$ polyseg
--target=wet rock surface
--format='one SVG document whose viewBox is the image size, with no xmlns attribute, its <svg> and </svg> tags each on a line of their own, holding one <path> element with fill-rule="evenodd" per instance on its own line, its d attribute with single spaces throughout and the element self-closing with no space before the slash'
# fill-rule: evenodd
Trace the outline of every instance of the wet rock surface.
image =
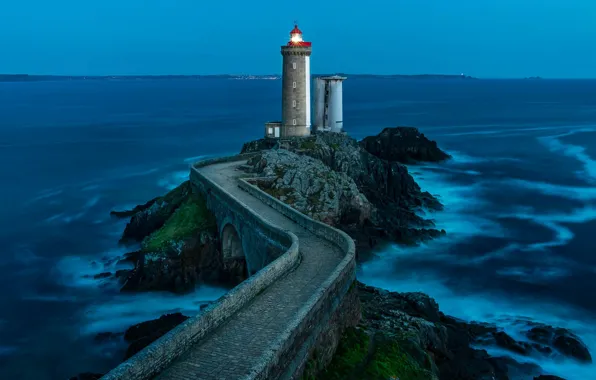
<svg viewBox="0 0 596 380">
<path fill-rule="evenodd" d="M 129 358 L 168 332 L 181 323 L 188 319 L 188 317 L 178 313 L 163 315 L 157 319 L 140 323 L 132 326 L 124 332 L 124 339 L 130 344 L 126 352 L 125 359 Z"/>
<path fill-rule="evenodd" d="M 219 248 L 220 244 L 214 216 L 207 210 L 203 198 L 192 191 L 188 180 L 168 193 L 130 211 L 118 212 L 118 215 L 127 215 L 131 218 L 125 230 L 121 242 L 141 242 L 141 250 L 127 253 L 119 262 L 132 264 L 134 268 L 130 270 L 119 269 L 114 275 L 122 284 L 122 291 L 141 291 L 164 290 L 176 293 L 186 293 L 205 283 L 227 286 L 234 286 L 248 277 L 246 263 L 243 258 L 239 259 L 224 260 Z M 105 278 L 113 276 L 107 272 L 96 275 L 97 278 Z"/>
<path fill-rule="evenodd" d="M 131 357 L 189 318 L 180 313 L 164 314 L 156 319 L 143 322 L 131 326 L 124 332 L 104 332 L 96 335 L 95 340 L 98 343 L 104 343 L 107 341 L 111 341 L 124 339 L 128 345 L 125 355 L 121 361 L 124 361 Z M 86 372 L 70 378 L 70 380 L 97 380 L 106 374 Z"/>
<path fill-rule="evenodd" d="M 473 348 L 480 345 L 502 347 L 516 354 L 529 355 L 544 355 L 534 347 L 533 343 L 517 341 L 493 325 L 475 322 L 467 322 L 448 316 L 440 312 L 438 304 L 428 295 L 421 293 L 401 293 L 391 292 L 358 283 L 358 292 L 362 307 L 362 319 L 357 332 L 349 332 L 343 337 L 335 357 L 329 367 L 320 373 L 320 379 L 334 378 L 345 373 L 347 379 L 367 378 L 371 380 L 392 377 L 411 379 L 459 379 L 463 380 L 532 378 L 544 380 L 560 378 L 547 375 L 537 365 L 519 362 L 509 357 L 492 357 L 483 349 Z M 348 369 L 344 355 L 358 358 L 358 362 Z M 370 368 L 390 368 L 392 371 L 379 373 Z M 366 343 L 368 348 L 358 354 L 359 348 Z M 354 336 L 360 336 L 359 344 L 354 344 Z M 397 346 L 401 351 L 396 355 Z M 542 358 L 551 358 L 547 354 Z"/>
<path fill-rule="evenodd" d="M 541 345 L 547 346 L 551 346 L 561 354 L 565 356 L 570 357 L 582 362 L 592 363 L 592 358 L 588 349 L 581 339 L 567 329 L 555 327 L 543 324 L 531 323 L 531 329 L 525 334 L 529 339 Z"/>
<path fill-rule="evenodd" d="M 164 196 L 160 196 L 153 199 L 142 205 L 137 206 L 131 210 L 121 211 L 111 211 L 112 216 L 130 218 L 122 235 L 121 242 L 128 242 L 141 241 L 147 236 L 161 228 L 169 218 L 182 204 L 189 196 L 191 192 L 190 182 L 186 181 L 175 189 L 169 192 Z"/>
<path fill-rule="evenodd" d="M 372 154 L 365 149 L 354 139 L 344 134 L 330 133 L 318 133 L 311 137 L 303 138 L 295 138 L 279 141 L 273 147 L 270 139 L 257 140 L 243 145 L 242 154 L 267 149 L 290 151 L 298 156 L 308 156 L 321 162 L 333 171 L 344 174 L 352 180 L 359 191 L 373 207 L 370 213 L 371 217 L 361 224 L 354 223 L 349 218 L 337 226 L 350 234 L 356 240 L 361 252 L 374 246 L 379 242 L 392 241 L 409 244 L 435 238 L 446 232 L 434 229 L 434 222 L 418 217 L 417 212 L 421 208 L 439 210 L 443 207 L 439 201 L 427 192 L 423 192 L 408 171 L 407 167 L 396 161 L 384 160 Z M 288 164 L 290 169 L 292 164 Z"/>
<path fill-rule="evenodd" d="M 450 156 L 439 148 L 436 142 L 429 139 L 416 128 L 410 127 L 397 127 L 393 128 L 386 128 L 376 136 L 370 136 L 363 139 L 360 144 L 364 149 L 375 156 L 388 161 L 395 161 L 403 163 L 430 162 L 439 162 L 450 158 Z"/>
<path fill-rule="evenodd" d="M 353 180 L 344 173 L 334 171 L 319 160 L 283 149 L 266 151 L 248 161 L 249 171 L 261 177 L 268 177 L 272 180 L 256 182 L 258 186 L 271 195 L 281 200 L 306 215 L 333 226 L 341 224 L 352 224 L 363 225 L 365 221 L 370 219 L 373 207 L 359 190 Z"/>
</svg>

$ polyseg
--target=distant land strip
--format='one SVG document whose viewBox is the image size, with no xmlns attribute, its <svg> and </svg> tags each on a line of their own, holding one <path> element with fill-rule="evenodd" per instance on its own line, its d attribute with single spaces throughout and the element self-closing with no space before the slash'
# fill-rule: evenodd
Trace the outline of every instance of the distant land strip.
<svg viewBox="0 0 596 380">
<path fill-rule="evenodd" d="M 214 78 L 244 80 L 276 80 L 281 79 L 281 75 L 276 74 L 268 75 L 234 75 L 230 74 L 212 75 L 115 75 L 93 76 L 44 75 L 14 74 L 0 74 L 0 82 L 20 82 L 43 81 L 65 81 L 98 80 L 157 80 L 186 79 L 203 79 Z M 391 75 L 359 74 L 334 73 L 332 74 L 313 74 L 313 76 L 322 76 L 337 75 L 346 76 L 350 78 L 372 78 L 395 79 L 403 78 L 422 79 L 477 79 L 470 76 L 462 75 L 427 74 L 411 75 L 405 75 L 397 74 Z"/>
</svg>

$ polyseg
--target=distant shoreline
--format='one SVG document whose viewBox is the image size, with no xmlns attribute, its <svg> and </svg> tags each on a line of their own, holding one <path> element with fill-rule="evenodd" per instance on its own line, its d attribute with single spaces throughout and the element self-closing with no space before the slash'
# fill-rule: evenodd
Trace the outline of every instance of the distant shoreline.
<svg viewBox="0 0 596 380">
<path fill-rule="evenodd" d="M 159 79 L 163 80 L 182 79 L 208 79 L 213 78 L 243 80 L 277 80 L 281 79 L 281 75 L 276 74 L 268 75 L 234 75 L 230 74 L 212 75 L 113 75 L 91 76 L 46 75 L 12 74 L 0 74 L 0 82 L 27 82 L 42 81 L 105 80 L 152 80 Z M 407 79 L 463 79 L 468 80 L 477 78 L 464 75 L 421 74 L 417 75 L 403 75 L 399 74 L 391 75 L 359 74 L 351 74 L 339 73 L 338 75 L 346 76 L 350 78 L 356 78 Z M 335 74 L 313 74 L 313 76 L 326 76 Z"/>
</svg>

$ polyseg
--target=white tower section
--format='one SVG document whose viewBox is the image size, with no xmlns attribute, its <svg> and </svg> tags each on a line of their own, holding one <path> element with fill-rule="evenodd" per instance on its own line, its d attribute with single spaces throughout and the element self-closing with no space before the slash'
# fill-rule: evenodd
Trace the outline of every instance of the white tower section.
<svg viewBox="0 0 596 380">
<path fill-rule="evenodd" d="M 316 130 L 329 131 L 338 133 L 343 131 L 343 81 L 348 78 L 337 76 L 332 76 L 328 77 L 320 77 L 316 79 L 315 94 L 315 126 Z"/>
</svg>

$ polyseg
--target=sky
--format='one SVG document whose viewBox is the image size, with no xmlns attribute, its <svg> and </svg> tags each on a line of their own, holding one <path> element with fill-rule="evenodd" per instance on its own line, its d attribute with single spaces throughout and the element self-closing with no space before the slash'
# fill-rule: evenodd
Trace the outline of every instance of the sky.
<svg viewBox="0 0 596 380">
<path fill-rule="evenodd" d="M 287 43 L 294 20 L 298 21 L 305 39 L 313 43 L 311 67 L 313 73 L 428 74 L 463 74 L 491 78 L 539 76 L 547 78 L 596 78 L 596 0 L 374 0 L 369 2 L 352 0 L 241 0 L 22 0 L 14 1 L 4 0 L 0 14 L 0 73 L 74 75 L 243 74 L 275 74 L 281 71 L 280 45 Z"/>
</svg>

